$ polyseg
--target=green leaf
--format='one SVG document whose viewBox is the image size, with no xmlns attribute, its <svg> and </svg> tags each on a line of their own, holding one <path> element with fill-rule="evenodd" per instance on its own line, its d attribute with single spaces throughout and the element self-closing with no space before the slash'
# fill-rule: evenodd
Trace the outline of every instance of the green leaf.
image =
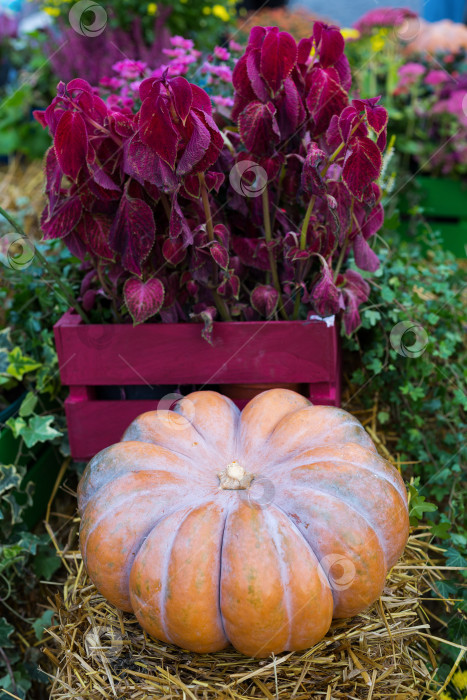
<svg viewBox="0 0 467 700">
<path fill-rule="evenodd" d="M 33 413 L 37 403 L 38 399 L 37 395 L 32 392 L 28 392 L 19 409 L 19 414 L 21 417 L 25 417 L 29 416 Z"/>
<path fill-rule="evenodd" d="M 53 422 L 54 416 L 40 416 L 34 415 L 27 424 L 22 417 L 9 419 L 6 423 L 12 430 L 15 437 L 22 437 L 27 447 L 30 448 L 40 442 L 46 442 L 62 436 L 61 432 L 52 427 L 51 423 Z"/>
<path fill-rule="evenodd" d="M 15 347 L 9 354 L 9 361 L 10 363 L 7 369 L 7 372 L 16 379 L 21 380 L 25 374 L 26 374 L 41 367 L 41 363 L 36 362 L 35 360 L 23 354 L 19 347 Z"/>
<path fill-rule="evenodd" d="M 18 488 L 21 483 L 23 476 L 22 474 L 15 465 L 0 465 L 0 496 L 10 489 Z"/>
<path fill-rule="evenodd" d="M 9 648 L 13 647 L 14 645 L 10 638 L 14 631 L 14 627 L 10 624 L 8 622 L 3 616 L 0 620 L 0 647 Z"/>
<path fill-rule="evenodd" d="M 457 549 L 453 548 L 448 548 L 445 555 L 446 557 L 446 565 L 448 566 L 457 567 L 461 568 L 466 569 L 467 565 L 467 561 Z"/>
<path fill-rule="evenodd" d="M 436 524 L 431 525 L 431 531 L 433 535 L 442 539 L 448 539 L 450 536 L 449 532 L 451 528 L 451 523 L 447 522 L 443 522 Z"/>
<path fill-rule="evenodd" d="M 32 625 L 34 629 L 36 636 L 37 640 L 39 640 L 43 637 L 44 629 L 50 626 L 53 615 L 54 614 L 52 610 L 46 610 L 41 617 L 36 620 Z"/>
<path fill-rule="evenodd" d="M 34 570 L 36 574 L 40 579 L 51 580 L 53 575 L 61 566 L 61 561 L 58 556 L 46 554 L 37 554 L 34 560 Z"/>
</svg>

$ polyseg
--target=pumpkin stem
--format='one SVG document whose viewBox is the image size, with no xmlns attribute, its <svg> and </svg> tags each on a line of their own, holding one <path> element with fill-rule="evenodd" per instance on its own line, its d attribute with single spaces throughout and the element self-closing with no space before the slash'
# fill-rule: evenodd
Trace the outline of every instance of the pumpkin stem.
<svg viewBox="0 0 467 700">
<path fill-rule="evenodd" d="M 218 475 L 220 483 L 220 488 L 228 490 L 239 490 L 248 488 L 254 478 L 254 474 L 249 474 L 237 461 L 233 461 L 222 471 Z"/>
</svg>

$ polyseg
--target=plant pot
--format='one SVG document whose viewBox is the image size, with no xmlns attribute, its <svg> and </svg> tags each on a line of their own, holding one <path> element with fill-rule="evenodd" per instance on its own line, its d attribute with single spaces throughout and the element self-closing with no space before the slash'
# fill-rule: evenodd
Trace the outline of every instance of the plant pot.
<svg viewBox="0 0 467 700">
<path fill-rule="evenodd" d="M 300 393 L 305 393 L 306 389 L 304 385 L 299 383 L 278 383 L 270 384 L 264 383 L 246 384 L 240 383 L 242 384 L 219 384 L 219 391 L 233 400 L 239 405 L 243 403 L 245 404 L 257 395 L 262 392 L 272 388 L 282 388 L 291 390 Z"/>
<path fill-rule="evenodd" d="M 340 348 L 338 328 L 334 318 L 303 321 L 231 322 L 214 323 L 212 346 L 201 337 L 201 325 L 193 323 L 171 324 L 146 323 L 135 327 L 125 324 L 106 325 L 98 324 L 84 325 L 79 316 L 69 311 L 55 324 L 54 331 L 62 383 L 71 389 L 65 404 L 71 453 L 76 460 L 87 460 L 102 449 L 119 441 L 127 426 L 141 413 L 158 408 L 160 402 L 157 398 L 132 400 L 102 399 L 102 387 L 156 386 L 166 399 L 160 407 L 165 408 L 178 398 L 173 386 L 187 385 L 205 389 L 227 384 L 265 385 L 302 384 L 302 391 L 315 404 L 340 405 Z M 233 398 L 240 408 L 246 403 L 246 398 Z"/>
</svg>

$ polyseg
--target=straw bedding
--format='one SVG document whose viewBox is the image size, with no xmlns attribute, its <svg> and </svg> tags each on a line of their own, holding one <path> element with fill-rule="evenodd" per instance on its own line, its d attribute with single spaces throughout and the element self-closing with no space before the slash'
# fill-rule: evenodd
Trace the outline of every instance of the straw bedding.
<svg viewBox="0 0 467 700">
<path fill-rule="evenodd" d="M 435 581 L 441 578 L 436 565 L 439 550 L 429 543 L 430 533 L 427 529 L 419 529 L 411 534 L 404 556 L 391 571 L 381 599 L 362 614 L 352 619 L 334 621 L 326 637 L 311 649 L 303 652 L 286 653 L 262 661 L 244 657 L 231 648 L 215 654 L 199 655 L 154 640 L 145 633 L 131 614 L 123 613 L 112 606 L 99 594 L 86 575 L 80 553 L 76 550 L 61 554 L 69 575 L 62 592 L 50 601 L 56 613 L 56 624 L 48 630 L 44 651 L 54 669 L 50 697 L 54 699 L 77 698 L 87 699 L 116 698 L 138 700 L 145 698 L 206 700 L 255 699 L 363 698 L 389 698 L 397 700 L 435 696 L 435 691 L 430 690 L 434 661 L 427 613 L 423 606 Z"/>
</svg>

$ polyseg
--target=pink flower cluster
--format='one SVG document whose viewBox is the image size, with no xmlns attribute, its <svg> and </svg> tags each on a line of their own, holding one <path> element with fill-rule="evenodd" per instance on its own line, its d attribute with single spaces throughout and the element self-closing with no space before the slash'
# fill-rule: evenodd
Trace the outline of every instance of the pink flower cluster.
<svg viewBox="0 0 467 700">
<path fill-rule="evenodd" d="M 363 35 L 371 34 L 373 30 L 382 27 L 396 27 L 400 26 L 408 19 L 416 18 L 417 14 L 408 8 L 388 7 L 382 7 L 371 10 L 366 13 L 354 24 L 354 28 L 358 30 Z"/>
</svg>

